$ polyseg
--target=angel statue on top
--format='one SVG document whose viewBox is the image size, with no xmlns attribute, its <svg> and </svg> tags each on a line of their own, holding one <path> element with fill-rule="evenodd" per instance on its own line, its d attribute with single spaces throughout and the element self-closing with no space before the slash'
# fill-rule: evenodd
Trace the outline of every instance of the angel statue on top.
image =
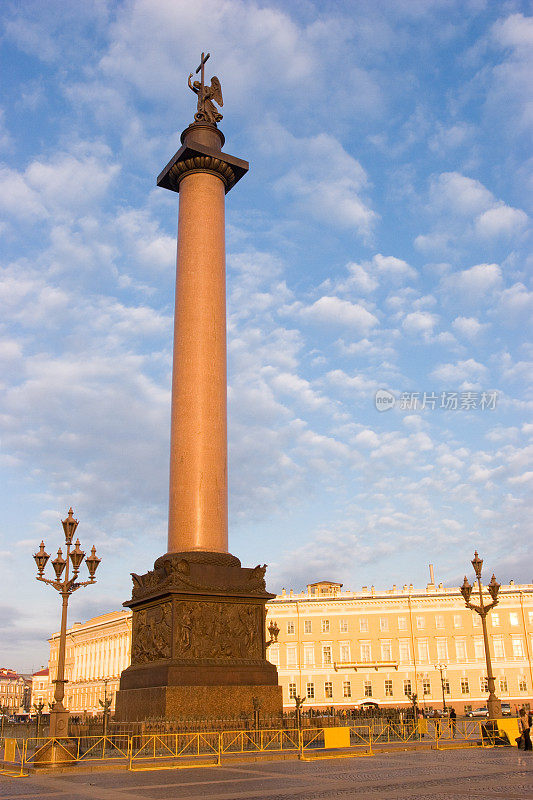
<svg viewBox="0 0 533 800">
<path fill-rule="evenodd" d="M 197 81 L 191 82 L 192 72 L 188 79 L 189 88 L 198 95 L 197 110 L 194 116 L 195 121 L 215 124 L 220 121 L 223 117 L 216 108 L 214 101 L 221 107 L 223 106 L 223 101 L 220 80 L 215 76 L 211 77 L 211 86 L 206 86 L 203 81 Z"/>
</svg>

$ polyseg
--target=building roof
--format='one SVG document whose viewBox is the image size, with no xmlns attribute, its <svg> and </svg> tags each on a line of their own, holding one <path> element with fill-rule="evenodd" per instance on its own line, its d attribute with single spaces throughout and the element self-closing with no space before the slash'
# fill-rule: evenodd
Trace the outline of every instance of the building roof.
<svg viewBox="0 0 533 800">
<path fill-rule="evenodd" d="M 49 674 L 49 669 L 47 668 L 43 669 L 41 669 L 41 670 L 34 673 L 33 672 L 33 677 L 46 676 L 50 675 Z"/>
<path fill-rule="evenodd" d="M 326 580 L 322 580 L 312 583 L 308 584 L 308 586 L 325 586 L 323 585 L 342 587 L 343 585 L 342 583 L 334 582 L 336 581 Z"/>
</svg>

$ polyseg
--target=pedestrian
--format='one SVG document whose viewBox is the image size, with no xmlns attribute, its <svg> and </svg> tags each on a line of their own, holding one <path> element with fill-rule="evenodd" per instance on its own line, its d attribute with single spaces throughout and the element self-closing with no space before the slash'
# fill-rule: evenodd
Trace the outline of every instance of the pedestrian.
<svg viewBox="0 0 533 800">
<path fill-rule="evenodd" d="M 524 707 L 520 708 L 519 725 L 519 730 L 524 743 L 524 750 L 529 751 L 533 750 L 533 747 L 530 736 L 530 726 L 529 717 Z"/>
<path fill-rule="evenodd" d="M 453 706 L 450 710 L 449 715 L 452 737 L 455 738 L 456 728 L 456 721 L 457 715 L 455 710 Z"/>
<path fill-rule="evenodd" d="M 435 721 L 435 728 L 436 738 L 439 738 L 441 734 L 441 721 L 440 723 L 441 716 L 438 710 L 439 709 L 435 709 L 433 713 L 433 717 Z"/>
</svg>

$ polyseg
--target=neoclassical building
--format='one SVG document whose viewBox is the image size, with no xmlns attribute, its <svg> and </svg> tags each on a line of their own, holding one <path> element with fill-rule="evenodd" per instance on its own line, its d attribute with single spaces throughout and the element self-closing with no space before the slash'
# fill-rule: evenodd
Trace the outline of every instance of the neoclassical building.
<svg viewBox="0 0 533 800">
<path fill-rule="evenodd" d="M 359 591 L 343 591 L 342 584 L 329 581 L 313 582 L 301 594 L 283 592 L 267 604 L 267 624 L 274 619 L 280 630 L 277 643 L 269 647 L 269 659 L 277 666 L 285 710 L 294 709 L 294 697 L 306 697 L 305 707 L 348 709 L 366 702 L 376 702 L 380 707 L 410 705 L 409 695 L 416 693 L 421 704 L 441 709 L 443 688 L 447 704 L 453 704 L 458 712 L 486 703 L 486 672 L 482 628 L 478 615 L 466 608 L 459 589 L 435 585 L 431 569 L 431 581 L 422 592 L 414 589 L 412 584 L 385 590 L 365 586 Z M 72 626 L 67 633 L 66 699 L 72 714 L 100 712 L 105 690 L 114 699 L 121 671 L 130 663 L 131 611 L 116 611 Z M 497 695 L 512 705 L 533 704 L 533 584 L 516 585 L 512 582 L 500 588 L 499 605 L 489 615 L 488 629 Z M 56 675 L 59 633 L 50 638 L 50 676 Z"/>
</svg>

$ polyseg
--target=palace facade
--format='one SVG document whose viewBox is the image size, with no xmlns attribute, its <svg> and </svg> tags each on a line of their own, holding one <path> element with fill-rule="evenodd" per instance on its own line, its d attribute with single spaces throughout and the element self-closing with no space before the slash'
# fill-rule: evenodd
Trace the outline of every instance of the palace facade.
<svg viewBox="0 0 533 800">
<path fill-rule="evenodd" d="M 277 666 L 285 710 L 294 709 L 294 697 L 305 697 L 304 708 L 350 709 L 365 702 L 394 707 L 410 705 L 410 697 L 416 692 L 419 704 L 442 709 L 443 690 L 447 705 L 453 705 L 458 713 L 487 703 L 485 654 L 480 616 L 466 608 L 458 588 L 446 588 L 431 581 L 422 592 L 409 585 L 383 590 L 365 586 L 359 592 L 343 590 L 342 584 L 326 581 L 310 584 L 301 594 L 283 592 L 267 604 L 267 624 L 274 619 L 280 630 L 278 641 L 268 648 L 269 659 Z M 131 611 L 116 611 L 72 626 L 67 632 L 66 701 L 72 714 L 100 714 L 105 691 L 114 700 L 122 670 L 130 663 L 131 631 Z M 516 585 L 512 582 L 500 589 L 498 606 L 488 616 L 488 630 L 497 695 L 512 706 L 533 703 L 533 584 Z M 56 674 L 59 633 L 50 638 L 50 677 Z"/>
</svg>

